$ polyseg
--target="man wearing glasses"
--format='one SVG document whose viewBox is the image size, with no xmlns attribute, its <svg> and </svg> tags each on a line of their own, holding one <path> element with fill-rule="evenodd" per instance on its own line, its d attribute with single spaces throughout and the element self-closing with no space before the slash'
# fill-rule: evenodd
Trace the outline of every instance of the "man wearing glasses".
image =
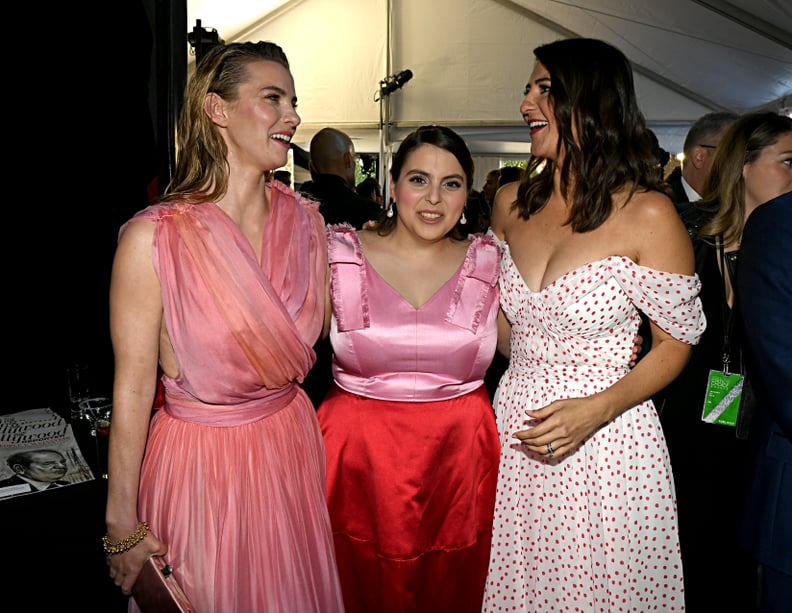
<svg viewBox="0 0 792 613">
<path fill-rule="evenodd" d="M 675 196 L 675 203 L 694 202 L 702 198 L 702 192 L 706 175 L 711 166 L 715 148 L 723 135 L 733 122 L 738 118 L 737 114 L 730 112 L 712 112 L 702 116 L 693 124 L 688 132 L 683 146 L 684 158 L 680 169 L 674 169 L 666 179 L 673 189 Z"/>
</svg>

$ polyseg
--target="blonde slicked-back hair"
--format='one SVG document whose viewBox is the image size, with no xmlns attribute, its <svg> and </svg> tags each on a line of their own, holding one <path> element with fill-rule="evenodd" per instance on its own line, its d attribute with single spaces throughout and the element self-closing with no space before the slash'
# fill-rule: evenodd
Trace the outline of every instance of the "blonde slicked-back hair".
<svg viewBox="0 0 792 613">
<path fill-rule="evenodd" d="M 218 200 L 227 192 L 229 172 L 227 160 L 227 147 L 217 128 L 204 110 L 204 103 L 207 95 L 213 93 L 228 101 L 234 101 L 238 99 L 240 85 L 248 79 L 247 64 L 260 61 L 273 61 L 289 69 L 288 59 L 280 46 L 268 41 L 222 44 L 214 46 L 201 59 L 185 88 L 184 101 L 177 128 L 177 160 L 173 176 L 165 192 L 164 200 L 178 200 L 193 204 L 201 202 Z"/>
</svg>

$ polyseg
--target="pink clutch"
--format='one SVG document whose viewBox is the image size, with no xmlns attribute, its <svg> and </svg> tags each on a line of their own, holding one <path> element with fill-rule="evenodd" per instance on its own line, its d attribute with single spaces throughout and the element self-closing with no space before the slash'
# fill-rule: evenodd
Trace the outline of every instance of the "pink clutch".
<svg viewBox="0 0 792 613">
<path fill-rule="evenodd" d="M 132 596 L 143 613 L 195 613 L 195 609 L 190 602 L 180 586 L 172 575 L 172 567 L 168 565 L 162 556 L 152 556 L 147 560 L 132 589 Z"/>
</svg>

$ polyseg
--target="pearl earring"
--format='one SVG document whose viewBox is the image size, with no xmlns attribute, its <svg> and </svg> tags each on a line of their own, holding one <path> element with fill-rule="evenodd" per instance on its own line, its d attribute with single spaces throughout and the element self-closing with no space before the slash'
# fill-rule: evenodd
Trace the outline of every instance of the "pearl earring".
<svg viewBox="0 0 792 613">
<path fill-rule="evenodd" d="M 386 210 L 386 215 L 388 218 L 392 218 L 394 214 L 393 207 L 393 199 L 390 199 L 389 202 L 388 206 Z"/>
<path fill-rule="evenodd" d="M 459 221 L 459 222 L 461 225 L 465 225 L 467 222 L 464 210 L 463 211 L 463 212 Z"/>
</svg>

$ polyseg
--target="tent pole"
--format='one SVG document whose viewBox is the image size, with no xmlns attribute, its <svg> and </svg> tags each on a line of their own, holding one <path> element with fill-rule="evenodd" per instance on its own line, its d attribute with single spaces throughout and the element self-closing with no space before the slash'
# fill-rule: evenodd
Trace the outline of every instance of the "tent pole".
<svg viewBox="0 0 792 613">
<path fill-rule="evenodd" d="M 390 114 L 389 95 L 383 95 L 381 91 L 379 95 L 380 109 L 380 146 L 378 167 L 379 171 L 379 180 L 383 190 L 383 200 L 386 208 L 389 198 L 389 176 L 391 140 L 390 127 Z M 389 76 L 392 72 L 392 0 L 386 0 L 386 17 L 385 74 Z"/>
</svg>

